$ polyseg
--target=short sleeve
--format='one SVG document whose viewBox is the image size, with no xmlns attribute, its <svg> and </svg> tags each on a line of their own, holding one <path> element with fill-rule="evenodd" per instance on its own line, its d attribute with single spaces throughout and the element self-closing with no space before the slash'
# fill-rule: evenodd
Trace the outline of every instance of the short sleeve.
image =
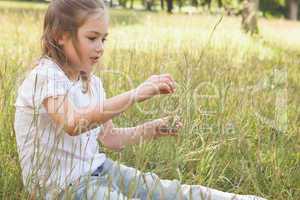
<svg viewBox="0 0 300 200">
<path fill-rule="evenodd" d="M 104 108 L 104 102 L 106 99 L 106 95 L 102 82 L 100 78 L 94 75 L 92 75 L 92 83 L 94 87 L 95 89 L 96 87 L 96 92 L 97 94 L 96 96 L 97 100 L 99 106 L 100 104 L 100 110 L 103 110 Z M 104 130 L 102 125 L 97 128 L 97 129 L 93 130 L 93 131 L 97 130 L 96 131 L 98 134 L 103 133 L 103 129 Z"/>
<path fill-rule="evenodd" d="M 32 71 L 24 81 L 20 87 L 18 91 L 18 95 L 16 103 L 16 106 L 27 107 L 35 108 L 35 109 L 39 108 L 45 99 L 49 97 L 55 97 L 63 95 L 66 95 L 70 87 L 69 81 L 60 69 L 53 63 L 45 61 L 41 61 L 39 65 Z"/>
<path fill-rule="evenodd" d="M 92 80 L 95 88 L 96 88 L 98 95 L 99 101 L 102 102 L 106 99 L 106 93 L 101 80 L 100 78 L 94 75 L 92 75 Z"/>
</svg>

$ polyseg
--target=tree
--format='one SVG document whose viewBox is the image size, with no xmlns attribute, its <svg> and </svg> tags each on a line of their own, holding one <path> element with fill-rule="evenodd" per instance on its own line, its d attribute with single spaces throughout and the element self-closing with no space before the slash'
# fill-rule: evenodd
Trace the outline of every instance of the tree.
<svg viewBox="0 0 300 200">
<path fill-rule="evenodd" d="M 180 13 L 183 5 L 183 0 L 177 0 L 177 4 L 179 8 L 179 11 Z"/>
<path fill-rule="evenodd" d="M 287 17 L 288 11 L 287 0 L 260 0 L 259 8 L 262 13 L 264 16 L 268 16 L 272 15 L 273 16 L 282 17 L 286 15 Z"/>
<path fill-rule="evenodd" d="M 222 0 L 218 0 L 217 2 L 218 4 L 218 8 L 222 8 L 223 7 L 223 3 Z"/>
<path fill-rule="evenodd" d="M 198 8 L 199 2 L 198 4 L 198 0 L 191 0 L 191 5 L 197 8 Z"/>
<path fill-rule="evenodd" d="M 147 0 L 145 1 L 146 5 L 146 10 L 151 11 L 152 10 L 153 2 L 154 4 L 153 0 Z"/>
<path fill-rule="evenodd" d="M 127 0 L 119 0 L 119 5 L 123 7 L 124 8 L 128 7 L 127 6 Z"/>
<path fill-rule="evenodd" d="M 167 0 L 167 11 L 168 13 L 172 13 L 173 7 L 173 0 Z"/>
<path fill-rule="evenodd" d="M 207 5 L 208 7 L 209 12 L 211 10 L 211 6 L 212 0 L 204 0 L 201 4 L 201 6 L 203 6 Z"/>
<path fill-rule="evenodd" d="M 160 0 L 161 10 L 164 10 L 164 0 Z"/>
<path fill-rule="evenodd" d="M 133 9 L 134 7 L 134 0 L 130 0 L 130 9 Z"/>
<path fill-rule="evenodd" d="M 287 0 L 288 12 L 288 19 L 293 20 L 297 20 L 298 18 L 298 0 Z"/>
<path fill-rule="evenodd" d="M 242 28 L 246 33 L 250 33 L 251 35 L 256 34 L 259 32 L 257 18 L 257 13 L 259 2 L 259 0 L 245 0 L 243 3 L 243 8 L 241 12 L 242 16 Z"/>
</svg>

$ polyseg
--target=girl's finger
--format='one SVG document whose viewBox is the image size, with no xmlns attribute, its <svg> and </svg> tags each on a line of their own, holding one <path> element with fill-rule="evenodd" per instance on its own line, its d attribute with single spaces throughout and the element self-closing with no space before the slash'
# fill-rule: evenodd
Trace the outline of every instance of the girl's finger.
<svg viewBox="0 0 300 200">
<path fill-rule="evenodd" d="M 160 135 L 165 136 L 167 136 L 172 135 L 170 136 L 174 135 L 177 135 L 177 131 L 178 132 L 176 128 L 169 128 L 166 127 L 158 129 L 160 130 Z"/>
<path fill-rule="evenodd" d="M 166 78 L 160 80 L 163 82 L 163 83 L 168 85 L 171 90 L 172 94 L 175 90 L 175 84 L 168 79 Z"/>
<path fill-rule="evenodd" d="M 163 80 L 164 80 L 169 84 L 170 84 L 173 90 L 175 90 L 176 86 L 176 84 L 172 77 L 168 76 L 165 76 Z"/>
<path fill-rule="evenodd" d="M 160 92 L 164 94 L 173 93 L 173 89 L 172 88 L 169 84 L 165 83 L 160 83 L 160 87 L 158 88 L 160 88 Z"/>
<path fill-rule="evenodd" d="M 183 127 L 183 123 L 179 122 L 177 122 L 176 125 L 176 127 L 181 128 Z"/>
<path fill-rule="evenodd" d="M 162 76 L 168 78 L 170 81 L 175 82 L 171 75 L 167 73 L 166 74 L 162 74 Z"/>
<path fill-rule="evenodd" d="M 171 85 L 173 92 L 177 91 L 176 90 L 176 83 L 173 81 L 168 83 Z"/>
</svg>

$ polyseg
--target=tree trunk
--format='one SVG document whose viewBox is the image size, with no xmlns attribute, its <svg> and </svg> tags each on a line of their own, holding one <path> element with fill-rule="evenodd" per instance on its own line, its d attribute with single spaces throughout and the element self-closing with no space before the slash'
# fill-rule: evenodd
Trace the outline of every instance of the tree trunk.
<svg viewBox="0 0 300 200">
<path fill-rule="evenodd" d="M 179 12 L 181 12 L 181 11 L 183 4 L 182 0 L 177 0 L 177 3 L 179 8 Z"/>
<path fill-rule="evenodd" d="M 127 4 L 127 0 L 119 0 L 119 5 L 123 7 L 124 8 L 126 8 Z"/>
<path fill-rule="evenodd" d="M 134 0 L 131 0 L 130 3 L 130 9 L 133 9 L 134 5 L 133 7 L 134 3 Z"/>
<path fill-rule="evenodd" d="M 217 3 L 218 1 L 218 8 L 222 8 L 223 7 L 223 3 L 222 0 L 218 0 Z"/>
<path fill-rule="evenodd" d="M 160 0 L 161 6 L 161 10 L 164 10 L 164 0 Z"/>
<path fill-rule="evenodd" d="M 199 1 L 201 6 L 206 6 L 207 5 L 209 12 L 211 10 L 211 6 L 212 0 L 205 0 L 203 1 Z"/>
<path fill-rule="evenodd" d="M 243 30 L 247 33 L 250 33 L 251 35 L 260 33 L 259 32 L 257 18 L 257 14 L 259 2 L 259 0 L 246 0 L 243 2 L 242 17 L 242 26 Z"/>
<path fill-rule="evenodd" d="M 193 6 L 197 8 L 198 8 L 198 0 L 192 0 L 191 2 L 192 6 Z"/>
<path fill-rule="evenodd" d="M 167 0 L 167 11 L 168 13 L 172 13 L 173 7 L 173 0 Z"/>
<path fill-rule="evenodd" d="M 211 0 L 207 0 L 208 10 L 211 11 Z"/>
<path fill-rule="evenodd" d="M 153 10 L 152 9 L 152 4 L 153 4 L 152 0 L 146 0 L 146 9 L 149 11 Z"/>
<path fill-rule="evenodd" d="M 287 0 L 288 8 L 288 19 L 293 20 L 297 20 L 298 18 L 298 0 Z"/>
</svg>

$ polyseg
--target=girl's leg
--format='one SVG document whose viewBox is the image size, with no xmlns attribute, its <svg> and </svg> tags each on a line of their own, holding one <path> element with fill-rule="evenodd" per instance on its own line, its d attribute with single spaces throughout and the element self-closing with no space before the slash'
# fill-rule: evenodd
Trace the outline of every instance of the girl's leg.
<svg viewBox="0 0 300 200">
<path fill-rule="evenodd" d="M 220 191 L 206 187 L 198 185 L 181 185 L 178 180 L 161 180 L 156 174 L 152 173 L 143 173 L 136 169 L 122 165 L 108 159 L 104 166 L 103 173 L 107 176 L 110 185 L 117 190 L 118 190 L 131 199 L 132 198 L 146 199 L 169 200 L 180 199 L 203 200 L 263 200 L 263 198 L 253 196 L 243 195 L 239 195 Z"/>
<path fill-rule="evenodd" d="M 107 177 L 104 176 L 100 177 L 96 177 L 90 176 L 88 177 L 83 177 L 80 181 L 80 182 L 71 186 L 67 188 L 67 190 L 62 193 L 61 194 L 59 199 L 66 200 L 128 200 L 128 198 L 119 191 L 109 185 Z"/>
</svg>

